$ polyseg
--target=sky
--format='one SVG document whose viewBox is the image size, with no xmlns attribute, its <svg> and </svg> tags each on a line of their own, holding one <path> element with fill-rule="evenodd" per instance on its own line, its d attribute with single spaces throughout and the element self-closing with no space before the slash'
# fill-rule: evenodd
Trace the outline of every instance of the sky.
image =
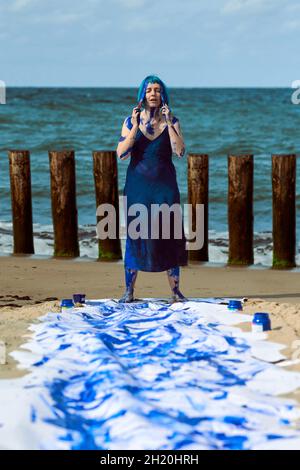
<svg viewBox="0 0 300 470">
<path fill-rule="evenodd" d="M 146 75 L 157 74 L 169 87 L 290 87 L 293 81 L 300 79 L 300 55 L 298 51 L 298 42 L 300 35 L 300 0 L 76 0 L 0 0 L 0 79 L 8 86 L 74 86 L 137 87 Z"/>
</svg>

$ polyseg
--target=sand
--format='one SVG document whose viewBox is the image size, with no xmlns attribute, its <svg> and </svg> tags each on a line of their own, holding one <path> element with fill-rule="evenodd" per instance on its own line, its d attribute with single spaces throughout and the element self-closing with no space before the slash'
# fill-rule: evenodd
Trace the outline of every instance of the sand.
<svg viewBox="0 0 300 470">
<path fill-rule="evenodd" d="M 29 325 L 38 321 L 38 317 L 47 311 L 59 309 L 60 298 L 70 298 L 76 292 L 86 293 L 87 298 L 120 298 L 124 290 L 124 281 L 123 262 L 104 262 L 85 260 L 65 260 L 45 257 L 29 256 L 0 256 L 0 341 L 5 341 L 7 353 L 16 350 L 26 339 L 30 333 L 28 329 Z M 273 329 L 268 335 L 270 340 L 286 345 L 281 352 L 289 359 L 300 359 L 300 337 L 300 291 L 299 282 L 300 272 L 296 270 L 284 271 L 261 268 L 230 267 L 206 263 L 194 264 L 181 268 L 181 289 L 187 297 L 227 297 L 234 298 L 247 297 L 243 313 L 250 314 L 260 311 L 269 312 Z M 151 273 L 139 272 L 136 284 L 135 296 L 140 297 L 161 297 L 168 298 L 170 294 L 166 273 Z M 17 368 L 15 361 L 7 354 L 7 363 L 0 366 L 0 379 L 18 377 L 28 372 Z M 300 390 L 288 395 L 300 402 Z M 287 369 L 300 371 L 300 364 L 295 364 Z M 251 323 L 241 325 L 244 330 L 251 331 Z"/>
</svg>

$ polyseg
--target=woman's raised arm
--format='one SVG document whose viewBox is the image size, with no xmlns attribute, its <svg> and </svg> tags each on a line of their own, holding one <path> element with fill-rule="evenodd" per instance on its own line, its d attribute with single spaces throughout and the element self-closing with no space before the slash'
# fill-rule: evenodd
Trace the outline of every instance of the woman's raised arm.
<svg viewBox="0 0 300 470">
<path fill-rule="evenodd" d="M 134 108 L 132 116 L 128 116 L 124 121 L 121 132 L 121 136 L 116 150 L 117 155 L 119 159 L 124 160 L 131 156 L 131 151 L 135 140 L 138 127 L 137 108 Z"/>
<path fill-rule="evenodd" d="M 180 159 L 181 158 L 185 155 L 185 146 L 183 137 L 182 133 L 178 119 L 174 117 L 172 120 L 172 124 L 168 123 L 171 145 L 173 153 L 177 155 Z"/>
</svg>

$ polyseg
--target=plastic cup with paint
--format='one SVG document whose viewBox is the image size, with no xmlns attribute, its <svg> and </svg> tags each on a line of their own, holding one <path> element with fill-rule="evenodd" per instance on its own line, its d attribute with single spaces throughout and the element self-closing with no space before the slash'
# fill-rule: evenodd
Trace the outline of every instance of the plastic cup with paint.
<svg viewBox="0 0 300 470">
<path fill-rule="evenodd" d="M 229 300 L 228 305 L 228 310 L 233 311 L 241 311 L 243 310 L 242 303 L 240 300 Z"/>
<path fill-rule="evenodd" d="M 269 314 L 264 312 L 257 312 L 256 314 L 255 312 L 252 322 L 252 331 L 255 332 L 260 332 L 267 331 L 271 330 L 271 322 L 269 316 Z"/>
<path fill-rule="evenodd" d="M 62 299 L 60 306 L 61 306 L 61 311 L 66 311 L 74 307 L 74 304 L 72 299 Z"/>
</svg>

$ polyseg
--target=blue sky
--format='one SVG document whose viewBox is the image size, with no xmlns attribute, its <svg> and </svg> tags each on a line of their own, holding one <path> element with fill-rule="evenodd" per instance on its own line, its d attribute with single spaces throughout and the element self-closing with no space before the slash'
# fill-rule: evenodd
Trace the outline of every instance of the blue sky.
<svg viewBox="0 0 300 470">
<path fill-rule="evenodd" d="M 261 86 L 277 86 L 290 87 L 292 82 L 300 78 L 300 59 L 298 49 L 298 40 L 300 36 L 300 2 L 295 0 L 175 0 L 64 0 L 0 0 L 0 80 L 4 80 L 8 86 L 137 86 L 146 75 L 153 73 L 158 75 L 170 86 L 196 87 Z"/>
</svg>

